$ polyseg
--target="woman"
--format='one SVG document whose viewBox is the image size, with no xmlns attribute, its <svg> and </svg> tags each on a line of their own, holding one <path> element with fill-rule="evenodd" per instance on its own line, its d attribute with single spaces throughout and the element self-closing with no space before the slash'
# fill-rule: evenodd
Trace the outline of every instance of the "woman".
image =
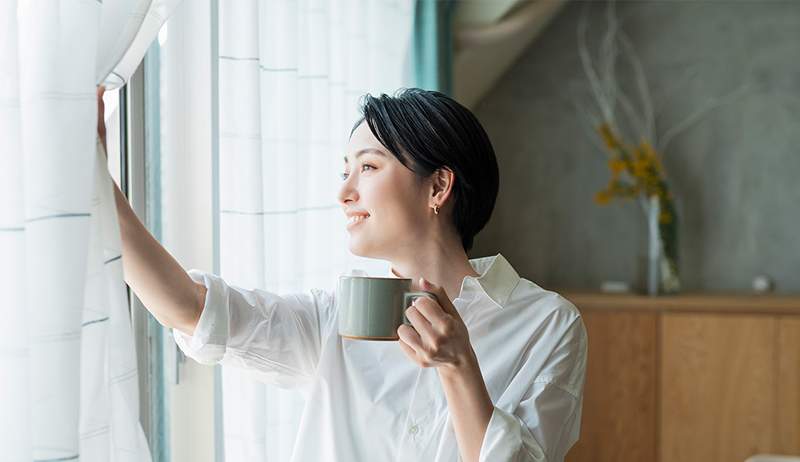
<svg viewBox="0 0 800 462">
<path fill-rule="evenodd" d="M 560 461 L 578 437 L 586 362 L 586 333 L 578 311 L 567 300 L 520 277 L 503 255 L 468 260 L 473 238 L 489 220 L 498 190 L 498 171 L 493 147 L 474 114 L 442 93 L 409 88 L 394 96 L 364 97 L 361 108 L 363 117 L 353 128 L 344 159 L 343 183 L 337 198 L 348 219 L 349 249 L 356 255 L 387 260 L 391 263 L 390 277 L 409 277 L 415 281 L 414 288 L 435 292 L 438 301 L 420 297 L 405 312 L 412 325 L 398 328 L 399 342 L 374 342 L 345 339 L 337 335 L 336 293 L 313 289 L 301 294 L 281 295 L 231 286 L 218 276 L 191 269 L 187 274 L 141 225 L 117 191 L 126 280 L 157 320 L 174 329 L 175 340 L 187 355 L 205 364 L 219 363 L 250 369 L 268 384 L 304 389 L 307 400 L 292 461 L 359 461 L 363 460 L 460 461 Z"/>
</svg>

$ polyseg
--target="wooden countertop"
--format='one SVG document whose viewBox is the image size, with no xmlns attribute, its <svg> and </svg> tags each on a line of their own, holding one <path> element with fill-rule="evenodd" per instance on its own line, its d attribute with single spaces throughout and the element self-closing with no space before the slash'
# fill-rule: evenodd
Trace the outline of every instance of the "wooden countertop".
<svg viewBox="0 0 800 462">
<path fill-rule="evenodd" d="M 781 314 L 800 315 L 800 295 L 787 295 L 765 294 L 761 295 L 749 293 L 686 293 L 653 297 L 636 294 L 618 294 L 582 291 L 556 291 L 573 303 L 582 311 L 586 310 L 676 312 L 717 312 L 722 313 Z"/>
</svg>

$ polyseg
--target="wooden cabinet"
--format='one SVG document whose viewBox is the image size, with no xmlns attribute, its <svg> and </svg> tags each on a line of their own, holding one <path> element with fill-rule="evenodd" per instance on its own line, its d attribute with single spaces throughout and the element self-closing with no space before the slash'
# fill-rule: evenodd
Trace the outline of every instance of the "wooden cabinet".
<svg viewBox="0 0 800 462">
<path fill-rule="evenodd" d="M 800 455 L 800 297 L 740 297 L 705 295 L 653 298 L 634 296 L 579 294 L 564 293 L 581 310 L 589 338 L 589 351 L 580 440 L 566 457 L 569 462 L 640 461 L 685 462 L 743 462 L 748 456 L 758 453 L 776 453 Z"/>
<path fill-rule="evenodd" d="M 572 449 L 567 459 L 571 461 L 653 461 L 656 456 L 656 414 L 657 364 L 655 360 L 657 348 L 657 316 L 652 313 L 619 313 L 614 316 L 595 312 L 582 313 L 588 336 L 588 357 L 580 440 Z"/>
<path fill-rule="evenodd" d="M 800 454 L 800 316 L 792 316 L 790 317 L 780 317 L 778 321 L 778 349 L 779 353 L 777 371 L 778 376 L 777 385 L 778 408 L 777 417 L 777 429 L 775 437 L 775 443 L 779 450 L 792 454 Z"/>
<path fill-rule="evenodd" d="M 775 433 L 777 402 L 777 346 L 776 337 L 777 319 L 770 316 L 679 313 L 662 316 L 661 361 L 660 425 L 661 429 L 660 461 L 743 461 L 755 452 L 770 452 L 773 448 L 772 439 Z"/>
</svg>

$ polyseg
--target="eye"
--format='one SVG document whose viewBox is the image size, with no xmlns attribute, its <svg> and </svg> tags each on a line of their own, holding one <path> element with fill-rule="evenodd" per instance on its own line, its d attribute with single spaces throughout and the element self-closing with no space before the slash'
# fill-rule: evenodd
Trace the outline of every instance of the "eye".
<svg viewBox="0 0 800 462">
<path fill-rule="evenodd" d="M 343 181 L 347 179 L 349 177 L 349 173 L 345 172 L 339 174 Z M 363 164 L 362 167 L 362 171 L 367 167 L 374 170 L 375 168 L 374 166 L 367 164 Z"/>
</svg>

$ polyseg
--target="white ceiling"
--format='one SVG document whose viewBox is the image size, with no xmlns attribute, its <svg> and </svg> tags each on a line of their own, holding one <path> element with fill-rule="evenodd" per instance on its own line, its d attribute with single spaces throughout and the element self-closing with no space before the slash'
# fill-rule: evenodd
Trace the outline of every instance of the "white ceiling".
<svg viewBox="0 0 800 462">
<path fill-rule="evenodd" d="M 458 0 L 454 17 L 454 23 L 456 27 L 463 26 L 484 26 L 496 23 L 501 19 L 516 5 L 522 0 Z"/>
<path fill-rule="evenodd" d="M 525 49 L 529 46 L 549 22 L 565 4 L 567 0 L 460 0 L 454 13 L 453 96 L 467 107 L 473 108 L 487 92 L 491 89 Z"/>
</svg>

